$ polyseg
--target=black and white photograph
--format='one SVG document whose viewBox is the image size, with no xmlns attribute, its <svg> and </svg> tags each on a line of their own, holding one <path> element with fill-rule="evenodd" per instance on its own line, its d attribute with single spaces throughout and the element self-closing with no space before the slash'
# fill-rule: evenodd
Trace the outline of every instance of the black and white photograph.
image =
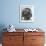
<svg viewBox="0 0 46 46">
<path fill-rule="evenodd" d="M 20 22 L 33 22 L 34 20 L 34 9 L 33 5 L 20 5 Z"/>
</svg>

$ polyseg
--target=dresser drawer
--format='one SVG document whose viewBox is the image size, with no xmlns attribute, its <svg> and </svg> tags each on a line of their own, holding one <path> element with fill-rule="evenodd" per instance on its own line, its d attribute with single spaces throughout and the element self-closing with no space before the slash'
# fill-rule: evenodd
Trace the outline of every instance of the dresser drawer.
<svg viewBox="0 0 46 46">
<path fill-rule="evenodd" d="M 44 42 L 44 36 L 32 36 L 32 43 L 35 44 L 43 44 Z"/>
<path fill-rule="evenodd" d="M 1 45 L 6 46 L 23 46 L 23 37 L 19 36 L 11 37 L 10 36 L 8 37 L 6 39 L 6 36 L 3 40 L 3 44 Z"/>
<path fill-rule="evenodd" d="M 25 31 L 24 36 L 32 36 L 30 35 L 35 36 L 44 36 L 46 34 L 43 32 L 26 32 Z"/>
<path fill-rule="evenodd" d="M 5 44 L 3 42 L 2 46 L 23 46 L 23 43 L 18 43 L 20 44 L 16 43 L 18 44 L 14 43 L 10 44 L 11 43 Z"/>
<path fill-rule="evenodd" d="M 4 32 L 3 35 L 8 36 L 23 36 L 23 32 Z"/>
<path fill-rule="evenodd" d="M 3 43 L 7 43 L 6 44 L 10 43 L 14 43 L 19 41 L 19 42 L 23 41 L 23 36 L 4 36 L 3 39 Z"/>
<path fill-rule="evenodd" d="M 32 46 L 44 46 L 44 44 L 32 44 Z"/>
</svg>

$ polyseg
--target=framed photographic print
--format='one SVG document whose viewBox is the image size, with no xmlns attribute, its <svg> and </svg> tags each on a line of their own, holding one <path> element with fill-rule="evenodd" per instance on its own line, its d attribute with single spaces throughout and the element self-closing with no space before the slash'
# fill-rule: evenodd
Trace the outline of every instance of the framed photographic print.
<svg viewBox="0 0 46 46">
<path fill-rule="evenodd" d="M 33 5 L 20 5 L 20 22 L 33 22 L 34 20 L 34 9 Z"/>
</svg>

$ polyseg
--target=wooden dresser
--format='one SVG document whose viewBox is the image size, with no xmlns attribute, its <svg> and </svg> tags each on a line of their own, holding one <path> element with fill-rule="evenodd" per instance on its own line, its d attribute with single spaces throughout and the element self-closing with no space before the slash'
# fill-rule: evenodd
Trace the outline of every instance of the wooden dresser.
<svg viewBox="0 0 46 46">
<path fill-rule="evenodd" d="M 2 45 L 5 46 L 44 46 L 44 43 L 45 39 L 44 41 L 45 37 L 44 38 L 45 34 L 44 32 L 3 32 L 3 40 Z"/>
</svg>

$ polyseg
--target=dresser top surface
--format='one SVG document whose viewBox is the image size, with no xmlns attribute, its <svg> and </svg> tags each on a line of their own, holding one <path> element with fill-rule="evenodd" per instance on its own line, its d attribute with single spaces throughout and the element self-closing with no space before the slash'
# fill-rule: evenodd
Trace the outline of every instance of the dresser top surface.
<svg viewBox="0 0 46 46">
<path fill-rule="evenodd" d="M 18 32 L 23 32 L 28 33 L 23 29 L 16 29 L 16 31 L 14 32 L 13 30 L 13 32 L 9 32 L 11 33 L 15 32 L 14 33 Z M 44 33 L 44 31 L 27 31 L 30 33 L 42 33 L 40 32 Z M 8 34 L 8 31 L 7 32 Z"/>
</svg>

